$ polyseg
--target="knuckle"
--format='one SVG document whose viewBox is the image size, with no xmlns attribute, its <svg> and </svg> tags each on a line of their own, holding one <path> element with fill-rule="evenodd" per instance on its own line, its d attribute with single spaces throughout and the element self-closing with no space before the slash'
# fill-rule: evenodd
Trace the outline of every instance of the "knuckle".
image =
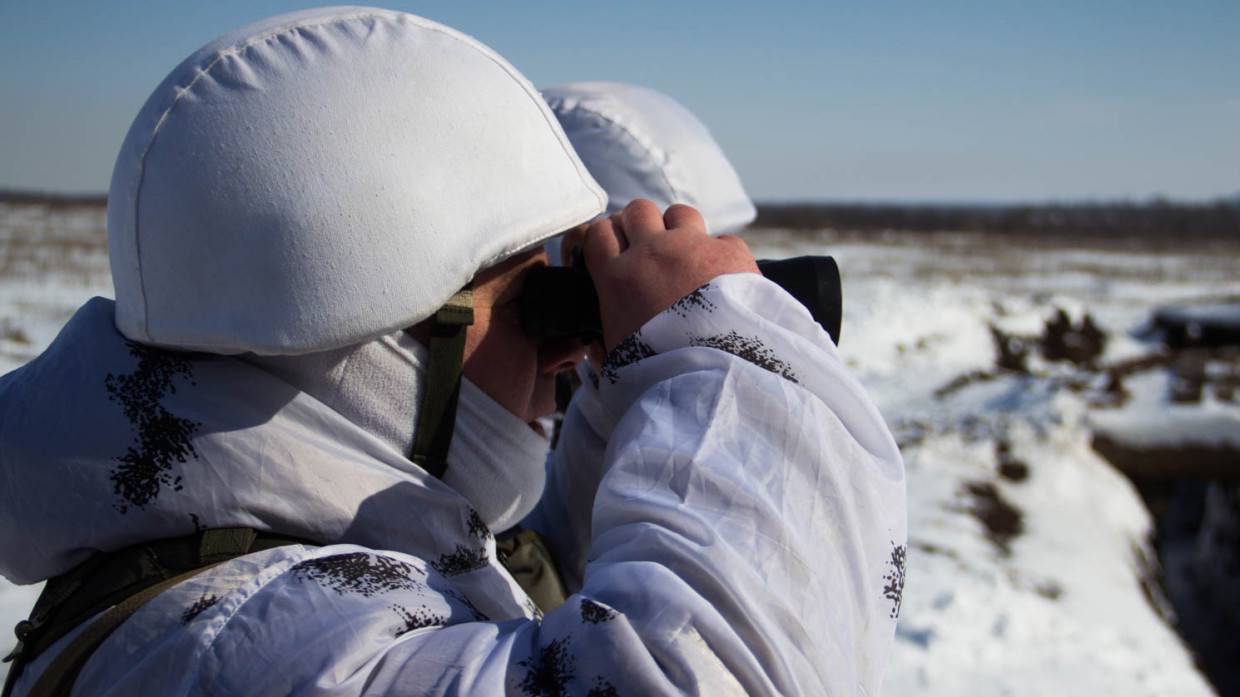
<svg viewBox="0 0 1240 697">
<path fill-rule="evenodd" d="M 745 240 L 735 235 L 728 235 L 721 239 L 725 239 L 728 244 L 733 247 L 735 251 L 746 254 L 750 254 L 750 248 Z"/>
<path fill-rule="evenodd" d="M 592 239 L 597 237 L 611 225 L 610 220 L 606 219 L 602 219 L 593 223 L 587 228 L 583 234 L 588 239 Z"/>
</svg>

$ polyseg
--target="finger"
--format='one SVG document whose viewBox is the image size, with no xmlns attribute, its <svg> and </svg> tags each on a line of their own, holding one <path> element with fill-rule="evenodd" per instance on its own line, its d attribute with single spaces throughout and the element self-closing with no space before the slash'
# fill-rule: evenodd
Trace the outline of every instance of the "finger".
<svg viewBox="0 0 1240 697">
<path fill-rule="evenodd" d="M 715 238 L 715 242 L 725 244 L 730 250 L 730 254 L 736 262 L 748 266 L 748 272 L 761 273 L 754 257 L 747 243 L 741 238 L 735 235 L 727 234 Z"/>
<path fill-rule="evenodd" d="M 644 199 L 634 199 L 621 212 L 621 219 L 625 235 L 631 245 L 638 244 L 643 240 L 655 235 L 665 232 L 663 217 L 658 206 L 651 201 Z"/>
<path fill-rule="evenodd" d="M 747 242 L 742 238 L 734 234 L 724 234 L 716 237 L 717 240 L 727 243 L 745 251 L 745 252 L 749 252 L 749 248 Z"/>
<path fill-rule="evenodd" d="M 585 233 L 584 252 L 587 268 L 591 273 L 604 267 L 609 260 L 619 255 L 622 249 L 619 233 L 610 219 L 602 219 L 591 224 Z"/>
<path fill-rule="evenodd" d="M 583 247 L 586 237 L 586 233 L 589 227 L 589 223 L 585 223 L 572 229 L 565 233 L 562 239 L 560 247 L 560 264 L 566 266 L 571 264 L 574 250 Z"/>
<path fill-rule="evenodd" d="M 630 245 L 626 235 L 620 211 L 611 215 L 609 219 L 616 237 L 619 243 L 621 252 L 628 249 Z"/>
<path fill-rule="evenodd" d="M 704 234 L 709 233 L 704 220 L 699 210 L 684 204 L 674 204 L 663 214 L 663 221 L 668 231 L 699 231 Z"/>
</svg>

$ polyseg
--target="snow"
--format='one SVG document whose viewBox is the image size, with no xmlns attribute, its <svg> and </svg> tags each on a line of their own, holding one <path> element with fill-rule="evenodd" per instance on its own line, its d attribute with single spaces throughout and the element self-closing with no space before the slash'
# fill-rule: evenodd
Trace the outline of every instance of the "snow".
<svg viewBox="0 0 1240 697">
<path fill-rule="evenodd" d="M 1188 652 L 1164 619 L 1165 603 L 1144 584 L 1151 571 L 1150 518 L 1133 486 L 1089 447 L 1096 428 L 1142 443 L 1240 438 L 1237 404 L 1207 389 L 1199 403 L 1167 406 L 1171 375 L 1163 366 L 1126 377 L 1127 403 L 1106 403 L 1097 369 L 1044 359 L 1030 351 L 1027 375 L 996 370 L 991 327 L 1024 338 L 1038 334 L 1059 308 L 1077 323 L 1088 313 L 1109 338 L 1097 363 L 1110 365 L 1157 355 L 1159 349 L 1140 334 L 1155 307 L 1195 298 L 1240 296 L 1240 262 L 1214 249 L 1142 251 L 1137 244 L 1078 246 L 1055 241 L 959 235 L 796 233 L 768 229 L 744 235 L 759 258 L 832 253 L 843 273 L 845 307 L 840 352 L 866 385 L 900 442 L 908 465 L 910 547 L 904 599 L 886 686 L 886 695 L 1213 695 Z M 78 305 L 92 295 L 110 295 L 102 210 L 49 211 L 38 207 L 0 207 L 0 373 L 15 368 L 39 353 Z M 15 588 L 0 582 L 0 650 L 6 649 L 8 630 L 29 609 L 38 588 Z M 1206 364 L 1206 373 L 1221 374 L 1230 368 Z"/>
<path fill-rule="evenodd" d="M 1094 431 L 1127 446 L 1147 449 L 1191 446 L 1240 449 L 1240 405 L 1219 400 L 1207 391 L 1200 402 L 1191 404 L 1167 403 L 1166 396 L 1171 389 L 1171 377 L 1163 372 L 1142 374 L 1124 384 L 1131 396 L 1128 402 L 1121 408 L 1091 414 L 1090 421 Z"/>
<path fill-rule="evenodd" d="M 113 296 L 105 240 L 105 211 L 101 208 L 72 208 L 65 210 L 49 210 L 43 206 L 0 203 L 0 374 L 6 373 L 38 355 L 52 340 L 72 314 L 85 300 L 97 295 Z"/>
<path fill-rule="evenodd" d="M 1163 616 L 1169 608 L 1156 589 L 1142 586 L 1152 572 L 1151 520 L 1133 486 L 1089 447 L 1095 424 L 1144 416 L 1162 419 L 1162 432 L 1182 438 L 1201 432 L 1240 434 L 1234 423 L 1235 405 L 1211 401 L 1172 410 L 1179 418 L 1167 419 L 1165 370 L 1142 373 L 1125 382 L 1133 413 L 1099 403 L 1097 372 L 1029 355 L 1029 375 L 996 372 L 990 325 L 1014 335 L 1036 336 L 1059 308 L 1078 324 L 1087 311 L 1109 337 L 1098 363 L 1110 365 L 1158 354 L 1159 349 L 1139 336 L 1155 307 L 1187 298 L 1236 293 L 1240 288 L 1240 262 L 1209 249 L 1137 254 L 1127 248 L 1080 249 L 996 238 L 892 234 L 866 240 L 827 233 L 807 238 L 779 232 L 747 235 L 758 257 L 827 252 L 836 257 L 844 276 L 844 316 L 840 352 L 861 377 L 900 440 L 908 468 L 910 545 L 907 578 L 895 650 L 884 693 L 890 695 L 1209 695 L 1214 693 Z M 952 390 L 941 389 L 966 374 L 975 376 Z M 1087 384 L 1084 390 L 1067 389 L 1072 382 Z"/>
<path fill-rule="evenodd" d="M 0 652 L 6 655 L 15 642 L 12 631 L 17 622 L 29 616 L 30 610 L 42 589 L 43 584 L 36 584 L 28 586 L 15 586 L 0 576 L 0 629 L 3 633 L 0 637 Z"/>
<path fill-rule="evenodd" d="M 939 434 L 906 451 L 911 496 L 909 569 L 896 653 L 884 693 L 892 695 L 1045 694 L 1211 694 L 1182 645 L 1145 600 L 1136 550 L 1142 548 L 1151 522 L 1130 484 L 1089 449 L 1088 433 L 1077 424 L 1052 426 L 1040 432 L 1036 425 L 1017 417 L 1004 424 L 1012 455 L 1029 466 L 1029 478 L 1018 483 L 996 479 L 995 439 L 983 437 L 971 442 L 963 433 Z M 986 536 L 986 528 L 967 512 L 970 506 L 966 483 L 989 481 L 1021 516 L 1021 532 L 1011 539 L 1009 555 Z M 1042 407 L 1060 415 L 1072 405 L 1051 402 Z"/>
</svg>

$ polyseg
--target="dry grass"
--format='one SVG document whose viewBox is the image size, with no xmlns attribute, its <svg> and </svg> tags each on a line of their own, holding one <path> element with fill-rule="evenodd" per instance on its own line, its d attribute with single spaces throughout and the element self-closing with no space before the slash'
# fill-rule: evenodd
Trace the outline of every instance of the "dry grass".
<svg viewBox="0 0 1240 697">
<path fill-rule="evenodd" d="M 107 259 L 106 216 L 104 209 L 99 207 L 80 207 L 69 209 L 39 204 L 33 205 L 0 203 L 0 280 L 41 279 L 54 275 L 61 279 L 91 281 L 108 272 Z"/>
</svg>

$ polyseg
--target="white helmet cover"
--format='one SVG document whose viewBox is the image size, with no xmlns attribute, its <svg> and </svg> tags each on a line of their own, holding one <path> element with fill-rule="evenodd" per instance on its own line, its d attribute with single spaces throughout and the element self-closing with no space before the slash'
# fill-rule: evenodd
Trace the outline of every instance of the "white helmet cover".
<svg viewBox="0 0 1240 697">
<path fill-rule="evenodd" d="M 609 195 L 609 213 L 618 211 L 634 198 L 649 198 L 662 208 L 678 202 L 694 206 L 703 214 L 711 234 L 734 232 L 755 219 L 756 209 L 745 192 L 738 175 L 706 127 L 690 111 L 669 96 L 649 88 L 614 82 L 577 82 L 546 89 L 542 92 L 585 165 Z"/>
<path fill-rule="evenodd" d="M 506 61 L 470 37 L 414 15 L 370 8 L 334 7 L 283 15 L 240 29 L 205 46 L 179 65 L 152 94 L 128 131 L 112 177 L 108 211 L 109 249 L 117 299 L 117 327 L 138 342 L 219 353 L 299 354 L 355 344 L 426 319 L 480 270 L 595 216 L 605 206 L 605 196 L 586 171 L 537 91 Z"/>
</svg>

